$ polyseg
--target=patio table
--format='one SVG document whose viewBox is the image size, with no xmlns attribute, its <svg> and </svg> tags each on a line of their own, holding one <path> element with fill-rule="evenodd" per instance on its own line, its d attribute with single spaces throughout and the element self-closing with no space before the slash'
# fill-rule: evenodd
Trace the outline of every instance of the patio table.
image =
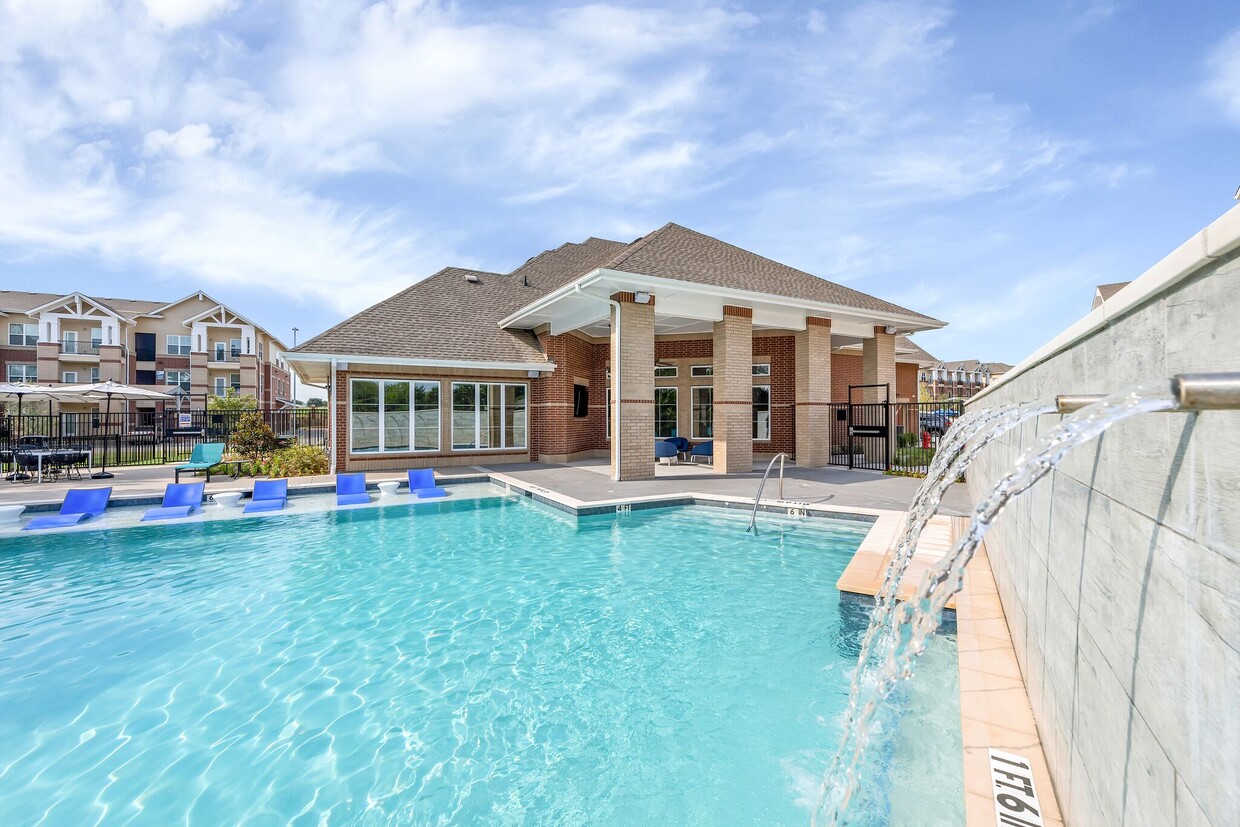
<svg viewBox="0 0 1240 827">
<path fill-rule="evenodd" d="M 88 465 L 88 474 L 93 472 L 93 450 L 89 448 L 83 449 L 54 449 L 26 452 L 37 458 L 37 482 L 41 484 L 43 481 L 43 474 L 42 465 L 45 457 L 49 458 L 59 454 L 68 455 L 85 453 Z"/>
</svg>

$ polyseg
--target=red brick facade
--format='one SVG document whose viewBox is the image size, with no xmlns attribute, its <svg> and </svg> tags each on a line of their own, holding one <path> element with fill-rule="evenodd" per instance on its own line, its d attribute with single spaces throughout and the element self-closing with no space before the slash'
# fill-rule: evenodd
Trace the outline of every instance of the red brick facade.
<svg viewBox="0 0 1240 827">
<path fill-rule="evenodd" d="M 471 374 L 395 368 L 356 369 L 337 372 L 336 419 L 336 446 L 339 471 L 479 464 L 544 460 L 559 462 L 590 455 L 605 456 L 609 449 L 606 407 L 610 351 L 607 341 L 594 342 L 573 333 L 553 336 L 545 332 L 537 338 L 556 370 L 535 378 L 513 371 L 481 371 Z M 439 452 L 350 455 L 348 451 L 349 378 L 426 379 L 440 381 L 441 430 Z M 527 385 L 528 449 L 451 451 L 451 381 L 519 383 Z M 754 384 L 771 386 L 770 441 L 754 442 L 754 453 L 760 456 L 783 451 L 795 455 L 795 338 L 791 335 L 758 335 L 753 337 L 753 362 L 771 364 L 770 376 L 754 377 Z M 656 361 L 686 365 L 675 379 L 656 379 L 656 387 L 677 386 L 679 406 L 688 411 L 692 385 L 712 384 L 710 379 L 690 377 L 688 363 L 710 363 L 713 358 L 712 338 L 662 338 L 655 341 Z M 832 354 L 832 400 L 846 402 L 849 384 L 861 384 L 861 355 Z M 917 365 L 898 363 L 893 399 L 917 399 Z M 574 385 L 588 385 L 588 412 L 586 417 L 573 417 Z"/>
</svg>

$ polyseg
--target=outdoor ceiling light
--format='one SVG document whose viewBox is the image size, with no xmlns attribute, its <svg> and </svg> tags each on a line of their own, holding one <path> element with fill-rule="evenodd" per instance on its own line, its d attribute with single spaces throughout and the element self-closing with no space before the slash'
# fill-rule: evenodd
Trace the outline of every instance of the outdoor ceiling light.
<svg viewBox="0 0 1240 827">
<path fill-rule="evenodd" d="M 647 292 L 636 292 L 634 295 L 634 302 L 640 304 L 649 304 L 651 299 L 651 294 Z"/>
<path fill-rule="evenodd" d="M 886 334 L 891 335 L 895 334 L 897 332 L 897 328 L 893 325 L 889 325 L 884 328 Z"/>
</svg>

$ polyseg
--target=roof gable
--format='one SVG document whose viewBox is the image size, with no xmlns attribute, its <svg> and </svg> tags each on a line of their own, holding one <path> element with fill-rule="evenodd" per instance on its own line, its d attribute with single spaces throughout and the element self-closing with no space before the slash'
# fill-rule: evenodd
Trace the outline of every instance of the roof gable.
<svg viewBox="0 0 1240 827">
<path fill-rule="evenodd" d="M 886 313 L 893 313 L 936 321 L 930 317 L 794 268 L 673 223 L 669 223 L 655 232 L 633 243 L 605 265 L 606 269 L 780 296 Z"/>
</svg>

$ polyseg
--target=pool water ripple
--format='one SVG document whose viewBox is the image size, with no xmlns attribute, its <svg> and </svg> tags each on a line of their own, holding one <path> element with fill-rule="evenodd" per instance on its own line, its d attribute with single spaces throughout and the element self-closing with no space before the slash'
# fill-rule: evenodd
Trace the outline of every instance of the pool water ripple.
<svg viewBox="0 0 1240 827">
<path fill-rule="evenodd" d="M 699 508 L 658 509 L 576 520 L 523 499 L 497 498 L 434 507 L 394 507 L 0 540 L 0 825 L 165 824 L 805 824 L 812 802 L 804 789 L 831 757 L 863 619 L 841 611 L 835 581 L 867 528 L 858 522 L 765 520 L 758 538 L 744 534 L 745 515 Z M 893 750 L 873 775 L 897 773 L 944 816 L 943 825 L 959 822 L 959 728 L 952 639 L 946 635 L 923 668 L 925 689 L 893 703 L 891 737 L 899 739 L 900 704 L 916 703 L 919 726 L 909 729 L 917 757 Z M 887 823 L 893 810 L 874 800 L 859 802 L 858 824 Z M 945 768 L 949 783 L 928 780 Z"/>
</svg>

